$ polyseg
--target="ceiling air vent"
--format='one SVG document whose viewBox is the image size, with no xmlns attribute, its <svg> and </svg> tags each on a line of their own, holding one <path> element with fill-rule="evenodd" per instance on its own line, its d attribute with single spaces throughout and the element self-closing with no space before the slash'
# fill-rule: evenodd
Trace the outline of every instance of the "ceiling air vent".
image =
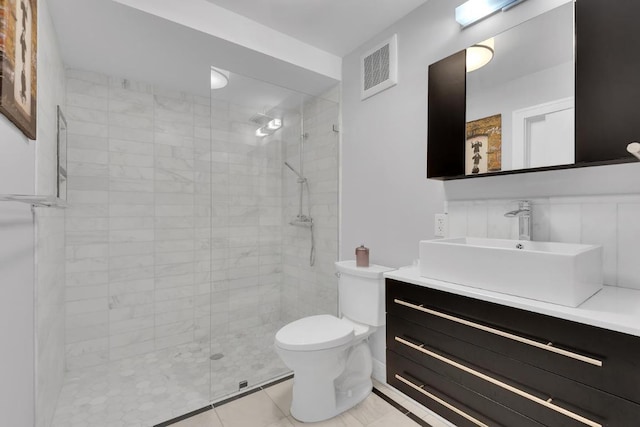
<svg viewBox="0 0 640 427">
<path fill-rule="evenodd" d="M 376 94 L 383 90 L 393 86 L 397 84 L 397 35 L 394 34 L 391 38 L 376 46 L 372 49 L 366 52 L 361 58 L 361 99 L 363 100 Z"/>
</svg>

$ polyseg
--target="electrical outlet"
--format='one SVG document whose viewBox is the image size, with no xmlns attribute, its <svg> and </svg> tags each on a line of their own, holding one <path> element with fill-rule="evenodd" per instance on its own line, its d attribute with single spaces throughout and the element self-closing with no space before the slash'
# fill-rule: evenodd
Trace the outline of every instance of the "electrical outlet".
<svg viewBox="0 0 640 427">
<path fill-rule="evenodd" d="M 437 237 L 446 237 L 448 229 L 448 223 L 446 214 L 435 214 L 434 229 L 434 235 Z"/>
</svg>

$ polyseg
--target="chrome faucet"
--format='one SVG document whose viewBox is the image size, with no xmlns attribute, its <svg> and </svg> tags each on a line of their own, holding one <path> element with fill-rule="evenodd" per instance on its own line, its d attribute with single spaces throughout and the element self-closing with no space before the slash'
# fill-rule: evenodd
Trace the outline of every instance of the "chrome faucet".
<svg viewBox="0 0 640 427">
<path fill-rule="evenodd" d="M 509 218 L 518 217 L 519 225 L 519 240 L 531 240 L 531 231 L 532 227 L 531 218 L 531 209 L 529 201 L 519 201 L 517 210 L 510 211 L 504 214 L 504 216 Z"/>
</svg>

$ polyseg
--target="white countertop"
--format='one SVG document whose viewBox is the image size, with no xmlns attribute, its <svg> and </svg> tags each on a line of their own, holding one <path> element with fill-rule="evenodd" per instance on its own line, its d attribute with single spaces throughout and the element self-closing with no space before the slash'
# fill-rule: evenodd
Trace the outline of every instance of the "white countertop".
<svg viewBox="0 0 640 427">
<path fill-rule="evenodd" d="M 640 290 L 610 286 L 606 286 L 578 307 L 569 307 L 485 290 L 426 278 L 419 275 L 419 267 L 405 267 L 400 269 L 385 273 L 384 277 L 443 291 L 547 315 L 603 328 L 633 335 L 640 336 Z"/>
</svg>

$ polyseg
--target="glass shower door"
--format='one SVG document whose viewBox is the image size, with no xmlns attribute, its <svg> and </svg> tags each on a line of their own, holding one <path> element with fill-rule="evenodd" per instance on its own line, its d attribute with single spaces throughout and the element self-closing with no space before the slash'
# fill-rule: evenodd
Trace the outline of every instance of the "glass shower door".
<svg viewBox="0 0 640 427">
<path fill-rule="evenodd" d="M 274 350 L 274 333 L 296 315 L 308 315 L 319 311 L 336 314 L 335 277 L 332 272 L 337 255 L 337 135 L 331 126 L 337 123 L 337 103 L 310 96 L 232 73 L 227 87 L 211 91 L 211 126 L 210 179 L 211 224 L 210 295 L 211 399 L 215 401 L 245 388 L 259 385 L 289 373 Z M 314 213 L 314 199 L 317 204 L 318 223 L 313 240 L 308 226 L 290 225 L 300 211 L 300 190 L 302 194 L 303 212 Z M 296 170 L 318 177 L 316 181 L 304 179 L 285 166 L 285 160 Z M 315 266 L 308 265 L 313 242 L 318 259 Z M 329 131 L 315 129 L 323 121 L 327 123 Z M 308 151 L 300 155 L 304 140 L 308 141 Z M 299 265 L 298 255 L 303 253 L 304 266 Z M 290 212 L 290 203 L 296 204 L 295 213 Z"/>
</svg>

